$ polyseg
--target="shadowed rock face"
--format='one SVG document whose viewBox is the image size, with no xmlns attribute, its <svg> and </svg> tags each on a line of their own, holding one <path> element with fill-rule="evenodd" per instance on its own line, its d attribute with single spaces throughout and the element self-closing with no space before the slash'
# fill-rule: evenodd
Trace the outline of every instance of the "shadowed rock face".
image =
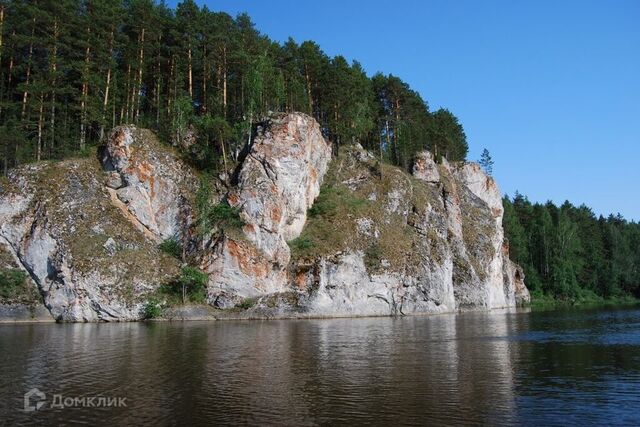
<svg viewBox="0 0 640 427">
<path fill-rule="evenodd" d="M 159 143 L 152 132 L 131 127 L 116 127 L 101 153 L 101 163 L 91 159 L 29 165 L 12 171 L 7 183 L 0 183 L 0 244 L 20 268 L 28 272 L 43 302 L 54 318 L 67 321 L 132 320 L 141 318 L 143 304 L 159 285 L 178 274 L 179 262 L 157 251 L 158 242 L 173 237 L 188 245 L 189 254 L 209 276 L 208 302 L 215 307 L 230 308 L 248 298 L 258 299 L 251 311 L 258 315 L 373 315 L 422 313 L 511 307 L 529 300 L 522 270 L 508 259 L 501 223 L 503 214 L 501 196 L 495 182 L 474 164 L 436 164 L 429 152 L 418 155 L 412 175 L 390 166 L 378 164 L 374 157 L 359 146 L 345 147 L 333 161 L 330 148 L 314 118 L 301 114 L 275 114 L 261 124 L 225 195 L 212 197 L 212 203 L 222 198 L 238 210 L 245 226 L 236 232 L 197 238 L 193 232 L 196 176 L 170 148 Z M 326 216 L 307 216 L 323 187 L 337 199 Z M 307 252 L 292 254 L 288 241 L 309 235 L 314 246 Z"/>
</svg>

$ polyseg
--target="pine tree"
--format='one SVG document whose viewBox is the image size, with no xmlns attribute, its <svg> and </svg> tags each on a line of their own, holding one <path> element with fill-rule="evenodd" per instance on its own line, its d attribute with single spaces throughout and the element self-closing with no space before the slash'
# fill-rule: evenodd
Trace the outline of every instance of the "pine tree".
<svg viewBox="0 0 640 427">
<path fill-rule="evenodd" d="M 482 152 L 481 157 L 478 163 L 485 172 L 487 175 L 491 176 L 493 172 L 493 168 L 494 162 L 488 150 L 485 148 Z"/>
</svg>

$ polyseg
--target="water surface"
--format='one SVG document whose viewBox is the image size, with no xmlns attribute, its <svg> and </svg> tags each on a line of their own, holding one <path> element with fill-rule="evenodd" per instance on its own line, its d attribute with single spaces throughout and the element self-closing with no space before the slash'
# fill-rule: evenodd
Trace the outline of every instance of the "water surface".
<svg viewBox="0 0 640 427">
<path fill-rule="evenodd" d="M 473 313 L 419 317 L 278 321 L 81 324 L 0 325 L 0 418 L 12 426 L 37 422 L 133 425 L 140 424 L 237 424 L 304 425 L 365 423 L 382 424 L 512 424 L 545 425 L 601 424 L 640 425 L 640 312 L 639 308 L 614 309 L 504 313 Z M 67 399 L 95 397 L 126 397 L 126 407 L 50 407 L 55 394 Z M 45 405 L 36 412 L 24 412 L 24 393 L 35 387 L 46 394 Z"/>
</svg>

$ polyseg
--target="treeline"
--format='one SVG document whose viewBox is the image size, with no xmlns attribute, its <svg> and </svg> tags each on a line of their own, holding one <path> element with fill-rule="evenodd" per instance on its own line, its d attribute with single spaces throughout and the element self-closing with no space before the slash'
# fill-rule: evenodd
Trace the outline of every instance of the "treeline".
<svg viewBox="0 0 640 427">
<path fill-rule="evenodd" d="M 510 250 L 510 257 L 524 268 L 527 286 L 533 291 L 562 299 L 576 299 L 590 292 L 605 298 L 628 296 L 640 297 L 640 223 L 627 221 L 620 216 L 596 217 L 591 209 L 583 205 L 578 207 L 566 202 L 559 207 L 550 202 L 533 204 L 525 197 L 517 193 L 513 199 L 504 198 L 505 213 L 503 223 Z"/>
<path fill-rule="evenodd" d="M 87 151 L 87 146 L 99 144 L 109 129 L 119 124 L 130 123 L 152 128 L 179 145 L 196 130 L 197 141 L 188 141 L 190 155 L 203 168 L 215 168 L 223 161 L 232 161 L 248 139 L 253 124 L 270 111 L 300 111 L 313 115 L 320 123 L 325 134 L 337 146 L 356 141 L 377 152 L 387 161 L 408 168 L 416 151 L 430 149 L 439 157 L 462 161 L 467 153 L 466 136 L 456 117 L 446 109 L 430 112 L 426 102 L 402 80 L 395 76 L 379 74 L 369 78 L 358 62 L 349 63 L 343 56 L 329 57 L 313 41 L 277 43 L 258 32 L 246 13 L 235 17 L 198 7 L 192 0 L 182 1 L 175 10 L 153 0 L 11 0 L 0 2 L 0 153 L 4 170 L 24 162 L 62 158 Z"/>
</svg>

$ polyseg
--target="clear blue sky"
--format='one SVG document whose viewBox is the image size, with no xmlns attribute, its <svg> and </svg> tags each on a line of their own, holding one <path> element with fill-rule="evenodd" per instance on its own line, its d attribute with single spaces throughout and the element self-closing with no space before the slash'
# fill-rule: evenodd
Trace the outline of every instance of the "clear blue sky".
<svg viewBox="0 0 640 427">
<path fill-rule="evenodd" d="M 446 106 L 459 117 L 465 129 L 470 147 L 469 159 L 476 160 L 484 147 L 489 149 L 495 161 L 494 174 L 503 192 L 512 195 L 517 189 L 534 201 L 569 201 L 590 205 L 597 214 L 621 213 L 628 218 L 640 221 L 640 1 L 535 0 L 527 1 L 441 1 L 328 0 L 308 2 L 301 0 L 198 0 L 199 4 L 234 15 L 240 12 L 248 12 L 259 30 L 275 40 L 284 41 L 291 35 L 296 41 L 315 40 L 328 55 L 340 55 L 360 61 L 369 74 L 381 71 L 399 76 L 420 92 L 432 110 Z"/>
</svg>

